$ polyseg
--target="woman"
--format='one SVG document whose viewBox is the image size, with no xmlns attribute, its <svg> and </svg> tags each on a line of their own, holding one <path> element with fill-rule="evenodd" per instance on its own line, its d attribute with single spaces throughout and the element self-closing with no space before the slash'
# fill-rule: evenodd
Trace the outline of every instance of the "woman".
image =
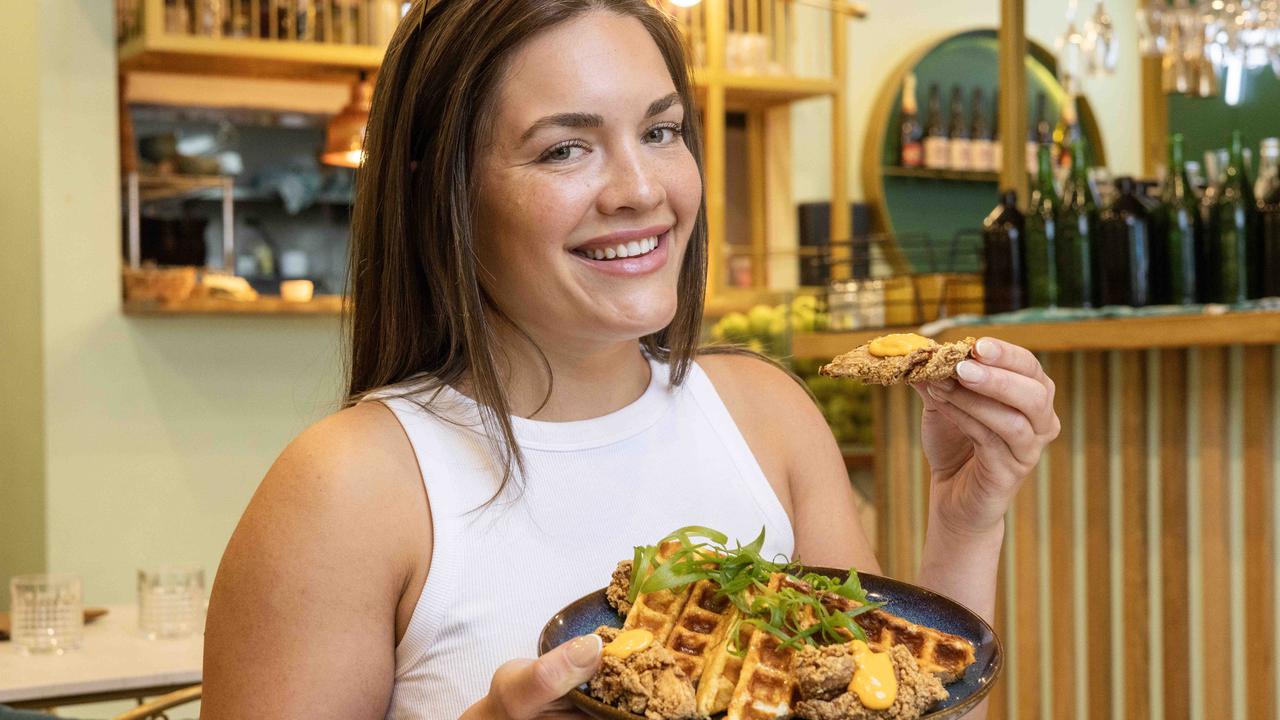
<svg viewBox="0 0 1280 720">
<path fill-rule="evenodd" d="M 832 435 L 804 390 L 787 375 L 753 356 L 696 354 L 706 263 L 699 138 L 688 74 L 675 28 L 642 0 L 445 0 L 416 4 L 395 35 L 378 78 L 353 222 L 351 353 L 348 407 L 307 430 L 288 447 L 264 479 L 228 546 L 212 595 L 206 637 L 204 718 L 573 718 L 560 696 L 595 672 L 600 641 L 587 635 L 533 661 L 537 632 L 554 610 L 606 582 L 615 562 L 680 525 L 709 525 L 745 541 L 766 527 L 769 551 L 797 555 L 809 563 L 880 570 L 855 515 L 851 489 Z M 934 478 L 921 582 L 991 617 L 1003 515 L 1019 484 L 1057 431 L 1052 385 L 1028 351 L 986 339 L 955 381 L 922 389 L 924 441 Z"/>
</svg>

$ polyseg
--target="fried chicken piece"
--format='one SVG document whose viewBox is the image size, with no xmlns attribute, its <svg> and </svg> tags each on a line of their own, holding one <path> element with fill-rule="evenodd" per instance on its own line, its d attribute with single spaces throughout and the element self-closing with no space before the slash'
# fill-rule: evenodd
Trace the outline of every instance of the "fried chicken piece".
<svg viewBox="0 0 1280 720">
<path fill-rule="evenodd" d="M 654 642 L 647 647 L 624 658 L 604 654 L 599 670 L 588 683 L 588 690 L 592 696 L 625 711 L 643 715 L 651 720 L 694 720 L 700 717 L 696 712 L 694 686 L 677 664 L 674 652 Z M 621 630 L 603 626 L 594 631 L 607 644 L 617 637 Z"/>
<path fill-rule="evenodd" d="M 625 618 L 629 612 L 632 604 L 628 599 L 630 587 L 630 580 L 633 570 L 633 560 L 624 560 L 619 562 L 613 573 L 609 584 L 606 590 L 606 598 L 609 604 L 618 612 L 619 616 Z"/>
<path fill-rule="evenodd" d="M 830 700 L 847 691 L 855 669 L 853 656 L 844 645 L 834 645 L 821 648 L 805 645 L 798 654 L 793 671 L 796 678 L 800 697 L 808 699 Z"/>
<path fill-rule="evenodd" d="M 808 645 L 798 654 L 794 670 L 802 698 L 796 705 L 796 715 L 804 720 L 915 720 L 937 702 L 947 698 L 948 694 L 940 680 L 930 673 L 921 670 L 909 650 L 900 645 L 889 650 L 898 684 L 897 696 L 889 708 L 880 711 L 867 708 L 854 693 L 847 691 L 853 672 L 852 648 L 846 643 L 817 648 Z"/>
<path fill-rule="evenodd" d="M 932 342 L 926 347 L 913 350 L 906 355 L 881 357 L 871 354 L 869 342 L 837 357 L 820 369 L 820 374 L 833 377 L 851 377 L 868 384 L 891 385 L 905 382 L 910 383 L 947 379 L 955 376 L 955 366 L 961 361 L 969 357 L 976 342 L 975 338 L 967 337 L 958 341 L 941 344 Z"/>
</svg>

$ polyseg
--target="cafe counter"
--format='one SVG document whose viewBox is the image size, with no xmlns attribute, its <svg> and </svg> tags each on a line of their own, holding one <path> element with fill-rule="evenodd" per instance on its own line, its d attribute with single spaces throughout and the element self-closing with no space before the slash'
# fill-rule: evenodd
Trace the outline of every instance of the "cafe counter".
<svg viewBox="0 0 1280 720">
<path fill-rule="evenodd" d="M 991 718 L 1276 717 L 1280 684 L 1276 533 L 1280 512 L 1275 484 L 1280 475 L 1280 312 L 1262 311 L 1049 322 L 956 325 L 932 335 L 940 341 L 990 335 L 1034 350 L 1056 386 L 1056 408 L 1063 430 L 1020 492 L 1006 520 L 997 629 L 1007 650 L 1008 666 L 994 694 Z M 909 387 L 874 388 L 876 541 L 886 574 L 910 580 L 918 568 L 927 517 L 929 472 L 920 445 L 920 401 Z M 804 334 L 793 339 L 797 357 L 830 358 L 887 331 Z"/>
</svg>

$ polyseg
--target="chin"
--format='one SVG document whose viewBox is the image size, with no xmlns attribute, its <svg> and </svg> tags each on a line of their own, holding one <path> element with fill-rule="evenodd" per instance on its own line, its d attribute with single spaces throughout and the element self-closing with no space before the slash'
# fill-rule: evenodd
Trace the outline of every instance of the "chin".
<svg viewBox="0 0 1280 720">
<path fill-rule="evenodd" d="M 644 307 L 644 312 L 630 312 L 626 313 L 616 312 L 597 317 L 603 332 L 611 337 L 628 340 L 637 339 L 659 332 L 668 326 L 674 318 L 677 310 L 677 299 L 673 290 L 668 297 L 646 299 L 641 305 L 629 305 L 625 302 L 609 303 L 601 303 L 597 310 L 607 307 Z"/>
</svg>

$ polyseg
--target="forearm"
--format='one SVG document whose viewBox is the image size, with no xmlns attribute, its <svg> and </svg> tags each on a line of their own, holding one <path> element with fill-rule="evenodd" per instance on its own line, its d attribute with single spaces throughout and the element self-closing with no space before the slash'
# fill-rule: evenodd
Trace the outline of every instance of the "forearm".
<svg viewBox="0 0 1280 720">
<path fill-rule="evenodd" d="M 949 528 L 931 510 L 918 578 L 919 584 L 955 600 L 978 614 L 989 623 L 994 623 L 997 575 L 1004 528 L 1003 520 L 982 534 L 961 533 Z"/>
</svg>

